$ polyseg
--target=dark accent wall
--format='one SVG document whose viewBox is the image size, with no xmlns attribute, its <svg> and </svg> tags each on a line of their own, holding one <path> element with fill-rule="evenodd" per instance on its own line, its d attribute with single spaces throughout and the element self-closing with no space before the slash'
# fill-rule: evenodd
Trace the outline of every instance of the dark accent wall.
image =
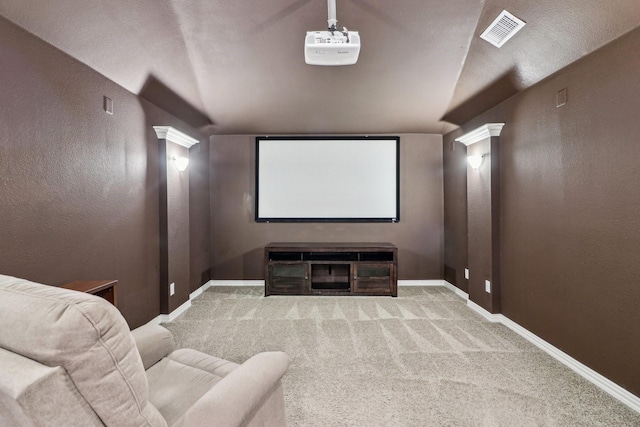
<svg viewBox="0 0 640 427">
<path fill-rule="evenodd" d="M 400 136 L 400 188 L 401 202 L 399 223 L 258 223 L 254 221 L 255 186 L 255 136 L 248 135 L 232 136 L 212 136 L 210 143 L 211 187 L 211 255 L 212 277 L 216 279 L 263 279 L 263 260 L 264 246 L 271 242 L 391 242 L 399 247 L 398 264 L 399 280 L 419 280 L 442 279 L 443 206 L 442 183 L 442 139 L 440 135 L 406 134 Z"/>
<path fill-rule="evenodd" d="M 459 134 L 449 134 L 443 141 L 443 185 L 444 215 L 444 249 L 443 253 L 444 271 L 444 279 L 467 293 L 469 293 L 468 282 L 465 278 L 464 269 L 468 267 L 467 256 L 467 240 L 468 236 L 467 225 L 467 159 L 467 147 L 463 144 L 454 140 Z"/>
<path fill-rule="evenodd" d="M 190 268 L 190 292 L 194 292 L 211 279 L 210 256 L 210 205 L 209 148 L 209 138 L 200 139 L 200 143 L 192 147 L 189 151 L 190 164 L 188 169 L 189 173 L 189 226 L 190 234 L 189 238 Z"/>
<path fill-rule="evenodd" d="M 190 278 L 189 187 L 189 170 L 179 171 L 175 166 L 174 158 L 189 157 L 189 149 L 165 139 L 159 139 L 159 179 L 160 223 L 159 231 L 160 241 L 160 313 L 169 314 L 187 300 L 191 291 Z M 172 283 L 175 293 L 171 296 L 170 289 Z"/>
<path fill-rule="evenodd" d="M 152 125 L 171 125 L 202 140 L 202 136 L 178 119 L 120 87 L 95 71 L 0 17 L 0 81 L 3 85 L 0 106 L 0 273 L 53 285 L 84 279 L 118 279 L 119 309 L 133 328 L 159 315 L 159 243 L 158 140 Z M 108 115 L 103 109 L 103 95 L 113 99 L 114 115 Z M 190 226 L 208 230 L 208 219 L 203 223 Z"/>
<path fill-rule="evenodd" d="M 640 395 L 640 317 L 639 255 L 640 251 L 640 170 L 637 163 L 640 158 L 638 107 L 640 96 L 640 30 L 635 30 L 467 123 L 461 130 L 445 136 L 443 146 L 449 148 L 454 138 L 487 122 L 506 122 L 500 138 L 501 164 L 500 221 L 502 313 L 558 348 L 635 394 Z M 452 230 L 464 227 L 463 212 L 467 207 L 458 199 L 462 193 L 461 169 L 456 168 L 457 153 L 445 150 L 445 213 L 455 213 L 455 221 L 445 222 L 445 264 L 453 271 L 464 269 L 466 261 L 457 249 L 468 245 L 463 236 Z M 556 93 L 565 87 L 568 91 L 568 104 L 556 108 Z M 449 274 L 448 278 L 456 277 L 454 284 L 464 289 L 458 275 Z"/>
</svg>

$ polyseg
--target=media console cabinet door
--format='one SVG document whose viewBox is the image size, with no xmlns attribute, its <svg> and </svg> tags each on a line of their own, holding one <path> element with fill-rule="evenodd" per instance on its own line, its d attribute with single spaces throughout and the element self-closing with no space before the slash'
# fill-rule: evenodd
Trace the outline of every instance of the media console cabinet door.
<svg viewBox="0 0 640 427">
<path fill-rule="evenodd" d="M 309 275 L 307 263 L 301 263 L 271 263 L 269 266 L 269 273 L 268 294 L 303 294 L 308 292 L 308 281 Z"/>
<path fill-rule="evenodd" d="M 363 294 L 385 294 L 392 295 L 393 263 L 359 263 L 354 266 L 354 287 L 353 292 Z"/>
</svg>

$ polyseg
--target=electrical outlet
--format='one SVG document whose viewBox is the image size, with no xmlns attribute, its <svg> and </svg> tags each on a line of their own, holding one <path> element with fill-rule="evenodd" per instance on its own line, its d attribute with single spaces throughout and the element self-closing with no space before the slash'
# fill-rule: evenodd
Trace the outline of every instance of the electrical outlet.
<svg viewBox="0 0 640 427">
<path fill-rule="evenodd" d="M 467 279 L 468 281 L 469 277 L 469 269 L 465 268 L 464 271 L 464 275 L 465 279 Z"/>
<path fill-rule="evenodd" d="M 170 286 L 170 296 L 173 296 L 175 293 L 175 283 L 171 283 Z"/>
<path fill-rule="evenodd" d="M 489 280 L 485 280 L 485 290 L 487 293 L 491 293 L 491 284 Z"/>
</svg>

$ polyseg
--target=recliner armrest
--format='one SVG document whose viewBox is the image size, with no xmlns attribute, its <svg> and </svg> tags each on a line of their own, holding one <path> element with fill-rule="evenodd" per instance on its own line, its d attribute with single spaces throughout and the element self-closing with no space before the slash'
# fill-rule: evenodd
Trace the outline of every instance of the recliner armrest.
<svg viewBox="0 0 640 427">
<path fill-rule="evenodd" d="M 249 422 L 260 406 L 269 396 L 272 391 L 280 385 L 280 380 L 288 368 L 292 358 L 283 352 L 264 352 L 254 356 L 241 365 L 225 377 L 203 396 L 186 412 L 183 425 L 192 427 L 217 425 L 224 426 L 242 426 Z"/>
<path fill-rule="evenodd" d="M 174 351 L 175 347 L 173 337 L 170 331 L 160 325 L 148 323 L 131 331 L 142 360 L 145 370 L 152 366 L 169 354 Z"/>
</svg>

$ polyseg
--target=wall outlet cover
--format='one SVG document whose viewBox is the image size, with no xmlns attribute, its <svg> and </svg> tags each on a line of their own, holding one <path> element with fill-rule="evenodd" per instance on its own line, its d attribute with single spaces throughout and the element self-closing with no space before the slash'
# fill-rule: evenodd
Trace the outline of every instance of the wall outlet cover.
<svg viewBox="0 0 640 427">
<path fill-rule="evenodd" d="M 170 286 L 170 296 L 173 296 L 175 293 L 175 283 L 171 283 Z"/>
<path fill-rule="evenodd" d="M 469 269 L 466 269 L 465 267 L 464 273 L 465 279 L 467 279 L 468 281 L 469 277 Z"/>
<path fill-rule="evenodd" d="M 485 290 L 487 293 L 491 293 L 491 284 L 489 280 L 485 280 Z"/>
</svg>

